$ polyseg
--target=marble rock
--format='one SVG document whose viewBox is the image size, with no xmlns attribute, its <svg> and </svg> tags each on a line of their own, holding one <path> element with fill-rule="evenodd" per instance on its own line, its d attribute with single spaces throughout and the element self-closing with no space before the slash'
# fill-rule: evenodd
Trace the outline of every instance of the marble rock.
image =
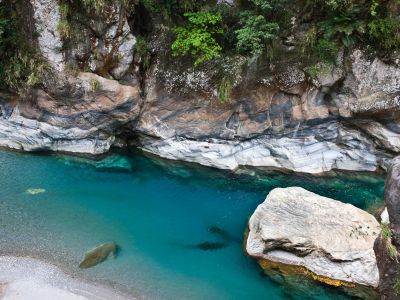
<svg viewBox="0 0 400 300">
<path fill-rule="evenodd" d="M 380 232 L 379 224 L 373 216 L 366 212 L 351 205 L 315 194 L 299 187 L 291 187 L 289 188 L 277 188 L 271 191 L 264 202 L 257 207 L 249 222 L 249 232 L 246 244 L 246 250 L 249 255 L 261 261 L 265 260 L 294 266 L 303 267 L 312 272 L 314 278 L 330 283 L 326 278 L 333 280 L 336 285 L 345 284 L 355 284 L 377 288 L 379 282 L 379 276 L 376 259 L 373 248 L 374 242 Z"/>
</svg>

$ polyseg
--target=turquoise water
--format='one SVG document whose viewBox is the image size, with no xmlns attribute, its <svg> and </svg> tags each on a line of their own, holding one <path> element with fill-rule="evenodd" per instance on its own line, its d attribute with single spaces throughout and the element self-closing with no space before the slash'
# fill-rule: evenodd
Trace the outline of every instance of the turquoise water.
<svg viewBox="0 0 400 300">
<path fill-rule="evenodd" d="M 249 169 L 234 173 L 147 157 L 139 153 L 113 154 L 100 161 L 66 156 L 24 154 L 0 151 L 0 254 L 20 254 L 43 258 L 57 263 L 76 275 L 108 283 L 127 290 L 139 298 L 158 299 L 351 299 L 339 289 L 326 287 L 300 277 L 289 280 L 277 275 L 272 278 L 265 276 L 253 260 L 243 255 L 242 240 L 247 220 L 258 204 L 262 202 L 273 187 L 300 186 L 323 195 L 351 203 L 365 209 L 372 209 L 380 205 L 383 192 L 383 177 L 376 175 L 352 175 L 341 174 L 319 177 Z M 80 271 L 77 267 L 85 252 L 92 247 L 111 239 L 121 247 L 117 257 L 90 269 Z M 44 189 L 43 193 L 31 194 L 27 189 Z M 211 243 L 219 249 L 206 249 Z"/>
</svg>

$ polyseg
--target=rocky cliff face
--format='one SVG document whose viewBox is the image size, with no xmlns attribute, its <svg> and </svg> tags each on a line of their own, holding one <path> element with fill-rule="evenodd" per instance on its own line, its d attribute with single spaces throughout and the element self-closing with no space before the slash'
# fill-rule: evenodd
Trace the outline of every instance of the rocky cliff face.
<svg viewBox="0 0 400 300">
<path fill-rule="evenodd" d="M 278 57 L 261 71 L 239 57 L 225 59 L 196 68 L 172 60 L 164 43 L 168 39 L 160 27 L 153 39 L 151 64 L 146 73 L 138 72 L 133 52 L 135 23 L 128 21 L 122 10 L 115 6 L 108 20 L 92 21 L 88 26 L 93 29 L 87 34 L 83 34 L 84 41 L 66 49 L 56 27 L 60 16 L 57 0 L 37 0 L 31 2 L 33 21 L 41 33 L 38 42 L 39 50 L 47 60 L 56 75 L 46 79 L 43 89 L 34 91 L 29 101 L 6 95 L 1 96 L 0 131 L 0 145 L 28 151 L 45 150 L 76 152 L 96 154 L 108 151 L 111 146 L 126 143 L 167 158 L 189 161 L 221 168 L 234 169 L 241 165 L 276 167 L 303 172 L 317 173 L 335 169 L 372 171 L 386 166 L 386 161 L 400 151 L 400 129 L 398 120 L 400 107 L 400 68 L 394 64 L 387 64 L 376 58 L 369 58 L 360 50 L 342 55 L 339 66 L 325 71 L 313 78 L 307 75 L 302 65 L 285 58 L 295 56 L 292 47 L 282 46 Z M 217 83 L 224 71 L 233 74 L 233 93 L 229 102 L 223 103 L 217 100 Z M 68 72 L 67 68 L 70 61 L 86 65 L 91 71 L 101 75 Z M 118 60 L 109 65 L 110 55 Z"/>
<path fill-rule="evenodd" d="M 75 78 L 65 78 L 64 86 L 56 98 L 42 90 L 37 90 L 31 95 L 32 99 L 20 101 L 16 98 L 6 94 L 0 95 L 0 146 L 26 151 L 37 151 L 44 150 L 96 154 L 100 154 L 108 151 L 112 145 L 119 142 L 115 138 L 123 127 L 132 128 L 134 123 L 140 112 L 141 99 L 139 95 L 139 88 L 135 86 L 120 85 L 117 81 L 106 79 L 91 73 L 81 73 Z M 94 85 L 99 85 L 95 89 Z"/>
<path fill-rule="evenodd" d="M 388 171 L 388 174 L 385 186 L 385 203 L 389 217 L 390 224 L 384 227 L 382 233 L 375 242 L 374 248 L 377 259 L 380 276 L 380 282 L 379 286 L 382 299 L 386 300 L 399 299 L 400 297 L 400 265 L 399 261 L 400 241 L 400 203 L 399 199 L 400 191 L 400 157 L 396 157 L 392 162 Z"/>
<path fill-rule="evenodd" d="M 182 74 L 173 74 L 157 69 L 157 64 L 149 77 L 143 111 L 136 129 L 140 134 L 139 138 L 144 149 L 168 158 L 186 160 L 217 167 L 233 169 L 241 165 L 280 167 L 302 172 L 317 173 L 333 169 L 356 170 L 374 170 L 385 165 L 386 159 L 399 150 L 400 132 L 396 121 L 399 109 L 400 69 L 383 63 L 377 59 L 367 60 L 359 50 L 350 55 L 348 64 L 343 63 L 343 69 L 332 69 L 321 77 L 314 79 L 309 78 L 301 69 L 295 66 L 281 66 L 282 71 L 273 73 L 265 78 L 259 78 L 253 86 L 238 85 L 232 101 L 228 104 L 222 105 L 217 102 L 212 84 L 213 74 L 192 69 Z"/>
</svg>

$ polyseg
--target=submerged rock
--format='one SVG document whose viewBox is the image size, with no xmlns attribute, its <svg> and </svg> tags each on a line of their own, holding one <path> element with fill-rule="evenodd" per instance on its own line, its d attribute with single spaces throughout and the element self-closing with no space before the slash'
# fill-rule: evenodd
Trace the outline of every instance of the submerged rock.
<svg viewBox="0 0 400 300">
<path fill-rule="evenodd" d="M 107 171 L 108 170 L 120 171 L 124 171 L 127 172 L 132 171 L 132 165 L 130 160 L 125 156 L 114 154 L 115 155 L 110 155 L 99 161 L 95 164 L 96 169 Z"/>
<path fill-rule="evenodd" d="M 83 260 L 78 267 L 83 268 L 89 268 L 94 266 L 104 261 L 111 255 L 115 257 L 117 250 L 117 245 L 113 242 L 109 242 L 102 244 L 87 252 Z"/>
<path fill-rule="evenodd" d="M 28 188 L 26 191 L 27 194 L 34 195 L 42 193 L 45 193 L 46 191 L 45 189 L 41 188 Z"/>
<path fill-rule="evenodd" d="M 377 288 L 379 280 L 379 276 L 373 248 L 374 242 L 380 231 L 379 224 L 374 217 L 366 212 L 351 205 L 317 195 L 302 188 L 296 187 L 278 188 L 271 191 L 264 202 L 259 205 L 249 222 L 249 232 L 246 247 L 247 253 L 252 257 L 257 258 L 262 266 L 267 267 L 269 263 L 278 263 L 296 267 L 301 273 L 309 275 L 319 281 L 338 286 L 353 286 L 357 284 Z"/>
</svg>

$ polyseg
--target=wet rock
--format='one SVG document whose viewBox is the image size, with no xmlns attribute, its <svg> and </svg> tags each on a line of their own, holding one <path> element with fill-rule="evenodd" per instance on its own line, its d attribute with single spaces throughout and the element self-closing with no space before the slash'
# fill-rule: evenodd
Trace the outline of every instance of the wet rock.
<svg viewBox="0 0 400 300">
<path fill-rule="evenodd" d="M 115 256 L 117 252 L 117 245 L 113 242 L 108 242 L 98 246 L 91 250 L 86 253 L 84 258 L 81 263 L 80 262 L 79 268 L 89 268 L 94 266 L 104 261 L 110 257 L 111 256 L 115 257 Z"/>
<path fill-rule="evenodd" d="M 293 266 L 302 269 L 304 273 L 310 275 L 315 279 L 329 284 L 351 286 L 355 284 L 377 288 L 379 280 L 379 276 L 373 248 L 374 242 L 380 231 L 379 224 L 373 216 L 362 210 L 350 205 L 318 195 L 298 187 L 276 188 L 270 192 L 264 203 L 260 204 L 249 220 L 249 232 L 246 244 L 246 250 L 249 255 L 257 259 L 263 265 L 269 262 Z"/>
</svg>

